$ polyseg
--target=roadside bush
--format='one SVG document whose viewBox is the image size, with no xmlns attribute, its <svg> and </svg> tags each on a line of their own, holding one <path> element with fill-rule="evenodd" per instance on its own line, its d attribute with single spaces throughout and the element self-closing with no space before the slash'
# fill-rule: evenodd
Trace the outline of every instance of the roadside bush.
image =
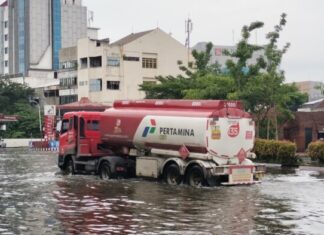
<svg viewBox="0 0 324 235">
<path fill-rule="evenodd" d="M 324 163 L 324 142 L 322 141 L 315 141 L 317 142 L 313 142 L 308 145 L 307 152 L 308 156 L 314 161 L 318 161 L 322 163 Z"/>
<path fill-rule="evenodd" d="M 294 143 L 287 141 L 266 140 L 264 139 L 257 139 L 253 150 L 257 156 L 256 160 L 261 162 L 272 163 L 277 163 L 281 164 L 285 166 L 293 166 L 298 165 L 298 161 L 296 155 L 295 156 L 296 150 L 296 146 Z"/>
</svg>

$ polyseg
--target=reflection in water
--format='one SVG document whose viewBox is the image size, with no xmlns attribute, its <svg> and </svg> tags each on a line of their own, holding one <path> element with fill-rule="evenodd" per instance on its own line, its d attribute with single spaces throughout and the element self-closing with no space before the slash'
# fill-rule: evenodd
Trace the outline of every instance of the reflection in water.
<svg viewBox="0 0 324 235">
<path fill-rule="evenodd" d="M 275 170 L 268 174 L 262 184 L 244 187 L 224 187 L 195 189 L 185 186 L 173 187 L 160 182 L 148 181 L 139 179 L 127 180 L 101 181 L 95 176 L 64 176 L 59 174 L 56 165 L 56 155 L 52 153 L 39 153 L 24 151 L 10 151 L 0 153 L 0 234 L 139 234 L 316 234 L 320 234 L 323 229 L 324 214 L 323 199 L 324 188 L 322 178 L 317 176 L 316 172 L 304 171 L 283 172 L 279 170 Z"/>
<path fill-rule="evenodd" d="M 157 182 L 137 181 L 122 181 L 104 182 L 87 179 L 82 181 L 57 182 L 58 190 L 54 192 L 54 196 L 58 201 L 58 208 L 57 212 L 58 218 L 64 226 L 65 231 L 70 233 L 84 231 L 91 233 L 112 232 L 142 233 L 147 232 L 153 233 L 158 232 L 176 232 L 180 235 L 184 232 L 198 233 L 219 232 L 226 231 L 230 234 L 248 234 L 254 227 L 253 217 L 256 213 L 254 204 L 255 190 L 248 187 L 243 187 L 233 191 L 234 188 L 204 189 L 194 189 L 187 187 L 171 187 Z"/>
</svg>

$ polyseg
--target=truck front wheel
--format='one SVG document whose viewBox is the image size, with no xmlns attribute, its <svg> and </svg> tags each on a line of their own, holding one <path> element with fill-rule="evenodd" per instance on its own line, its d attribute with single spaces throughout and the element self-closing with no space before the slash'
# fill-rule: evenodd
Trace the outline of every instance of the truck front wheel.
<svg viewBox="0 0 324 235">
<path fill-rule="evenodd" d="M 73 160 L 70 156 L 66 161 L 65 164 L 64 168 L 62 168 L 64 174 L 67 175 L 74 175 L 75 173 L 74 165 Z"/>
<path fill-rule="evenodd" d="M 173 163 L 169 165 L 168 165 L 164 171 L 164 178 L 165 182 L 171 185 L 176 185 L 180 184 L 182 180 L 182 176 L 181 176 L 179 167 L 175 164 Z"/>
<path fill-rule="evenodd" d="M 99 171 L 99 175 L 101 179 L 106 180 L 111 179 L 111 172 L 109 164 L 107 162 L 103 162 L 100 166 Z"/>
<path fill-rule="evenodd" d="M 206 181 L 204 175 L 203 171 L 201 167 L 197 165 L 195 165 L 188 170 L 187 175 L 187 182 L 190 186 L 194 187 L 198 187 L 205 186 L 206 183 L 204 182 Z"/>
</svg>

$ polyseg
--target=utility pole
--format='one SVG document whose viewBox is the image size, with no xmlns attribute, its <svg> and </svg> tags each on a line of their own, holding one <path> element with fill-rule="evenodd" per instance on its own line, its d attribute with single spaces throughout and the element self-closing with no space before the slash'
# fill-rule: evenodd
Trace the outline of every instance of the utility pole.
<svg viewBox="0 0 324 235">
<path fill-rule="evenodd" d="M 190 36 L 193 29 L 193 24 L 191 19 L 189 17 L 185 22 L 185 27 L 186 39 L 185 46 L 187 47 L 188 59 L 188 65 L 189 67 L 190 53 Z"/>
</svg>

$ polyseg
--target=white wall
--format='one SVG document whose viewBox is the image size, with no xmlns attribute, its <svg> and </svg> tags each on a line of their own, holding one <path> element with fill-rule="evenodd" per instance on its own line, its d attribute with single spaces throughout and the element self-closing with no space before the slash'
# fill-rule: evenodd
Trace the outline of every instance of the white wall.
<svg viewBox="0 0 324 235">
<path fill-rule="evenodd" d="M 4 139 L 5 144 L 6 142 L 6 146 L 7 148 L 22 147 L 29 147 L 30 140 L 31 141 L 39 141 L 42 139 Z"/>
</svg>

